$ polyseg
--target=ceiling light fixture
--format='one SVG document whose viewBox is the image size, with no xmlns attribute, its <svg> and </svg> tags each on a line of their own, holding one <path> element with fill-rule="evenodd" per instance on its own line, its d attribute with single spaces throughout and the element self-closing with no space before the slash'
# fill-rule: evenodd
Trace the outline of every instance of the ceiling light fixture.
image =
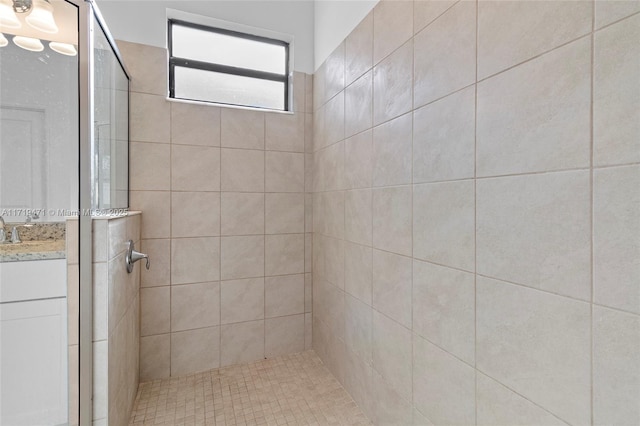
<svg viewBox="0 0 640 426">
<path fill-rule="evenodd" d="M 49 47 L 56 52 L 61 54 L 63 55 L 72 56 L 76 56 L 77 52 L 75 46 L 71 44 L 64 43 L 58 42 L 50 42 Z"/>
<path fill-rule="evenodd" d="M 24 49 L 29 51 L 38 52 L 43 51 L 44 47 L 40 40 L 33 38 L 21 36 L 14 36 L 13 39 L 14 44 Z"/>
<path fill-rule="evenodd" d="M 21 24 L 14 10 L 11 0 L 0 0 L 0 26 L 7 28 L 20 28 Z"/>
<path fill-rule="evenodd" d="M 52 34 L 59 32 L 53 16 L 53 7 L 49 1 L 50 0 L 33 0 L 32 3 L 31 11 L 25 19 L 28 24 L 32 27 L 43 32 Z"/>
</svg>

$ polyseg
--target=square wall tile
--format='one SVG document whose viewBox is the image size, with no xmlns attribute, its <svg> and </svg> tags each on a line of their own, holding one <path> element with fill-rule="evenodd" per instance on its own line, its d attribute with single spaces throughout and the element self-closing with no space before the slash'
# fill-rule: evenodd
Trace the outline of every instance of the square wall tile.
<svg viewBox="0 0 640 426">
<path fill-rule="evenodd" d="M 304 273 L 304 234 L 287 234 L 283 235 L 267 235 L 265 243 L 265 272 L 267 276 L 293 274 Z"/>
<path fill-rule="evenodd" d="M 345 88 L 345 44 L 343 41 L 327 58 L 324 65 L 324 74 L 325 78 L 324 91 L 324 99 L 329 100 Z"/>
<path fill-rule="evenodd" d="M 212 237 L 205 238 L 186 238 L 172 239 L 171 244 L 171 284 L 181 284 L 216 281 L 220 280 L 220 238 Z"/>
<path fill-rule="evenodd" d="M 265 203 L 265 195 L 262 193 L 225 192 L 221 194 L 221 235 L 247 235 L 264 234 L 265 226 L 265 217 L 264 213 Z"/>
<path fill-rule="evenodd" d="M 372 176 L 373 172 L 372 165 L 372 138 L 373 132 L 369 130 L 356 135 L 346 140 L 344 144 L 344 170 L 345 188 L 349 189 L 362 188 L 368 188 L 372 186 Z"/>
<path fill-rule="evenodd" d="M 571 424 L 586 424 L 590 422 L 591 401 L 590 380 L 591 357 L 590 316 L 590 304 L 571 299 L 482 277 L 477 277 L 477 336 L 476 353 L 478 370 L 496 379 L 516 392 Z"/>
<path fill-rule="evenodd" d="M 142 238 L 170 238 L 171 207 L 169 191 L 130 191 L 130 208 L 133 210 L 139 210 L 144 212 L 144 216 L 141 223 L 141 230 Z"/>
<path fill-rule="evenodd" d="M 412 254 L 412 187 L 395 187 L 393 188 L 383 188 L 373 190 L 373 246 L 380 249 L 409 256 Z"/>
<path fill-rule="evenodd" d="M 305 134 L 305 114 L 301 113 L 290 114 L 274 113 L 268 113 L 266 116 L 266 149 L 276 151 L 304 152 Z"/>
<path fill-rule="evenodd" d="M 220 146 L 220 137 L 221 133 L 220 124 L 221 109 L 215 106 L 203 105 L 199 105 L 177 102 L 171 102 L 171 143 L 176 144 L 213 146 Z"/>
<path fill-rule="evenodd" d="M 267 234 L 290 233 L 301 233 L 305 231 L 305 196 L 301 193 L 269 193 L 265 195 L 265 225 Z"/>
<path fill-rule="evenodd" d="M 265 299 L 265 293 L 264 278 L 247 279 L 224 281 L 221 282 L 221 320 L 222 324 L 226 324 L 256 320 L 264 318 Z"/>
<path fill-rule="evenodd" d="M 167 49 L 147 45 L 117 40 L 117 45 L 127 66 L 128 71 L 131 77 L 130 86 L 131 91 L 164 96 L 168 95 L 167 61 Z"/>
<path fill-rule="evenodd" d="M 221 168 L 221 191 L 256 192 L 263 192 L 265 188 L 265 155 L 264 151 L 240 149 L 222 149 L 221 152 L 222 163 Z"/>
<path fill-rule="evenodd" d="M 414 111 L 413 116 L 413 183 L 442 181 L 469 178 L 473 178 L 475 171 L 475 145 L 476 141 L 475 124 L 475 87 L 470 87 Z M 418 1 L 419 4 L 444 3 L 440 1 Z"/>
<path fill-rule="evenodd" d="M 351 83 L 367 71 L 372 68 L 373 62 L 373 12 L 369 12 L 360 22 L 345 40 L 345 80 L 347 85 Z"/>
<path fill-rule="evenodd" d="M 304 305 L 305 289 L 304 274 L 270 277 L 265 278 L 265 306 L 265 318 L 277 317 L 304 313 Z"/>
<path fill-rule="evenodd" d="M 377 250 L 373 250 L 372 267 L 372 297 L 373 307 L 382 313 L 409 329 L 412 328 L 411 310 L 412 302 L 412 262 L 411 258 Z"/>
<path fill-rule="evenodd" d="M 412 352 L 411 331 L 384 315 L 374 310 L 373 315 L 373 344 L 372 351 L 373 367 L 399 396 L 407 400 L 411 399 L 412 391 Z"/>
<path fill-rule="evenodd" d="M 591 295 L 590 249 L 591 243 L 589 171 L 574 171 L 477 180 L 477 273 L 589 301 Z"/>
<path fill-rule="evenodd" d="M 157 143 L 146 143 L 130 142 L 129 147 L 130 171 L 130 190 L 170 190 L 170 145 Z"/>
<path fill-rule="evenodd" d="M 591 2 L 509 2 L 489 1 L 479 2 L 478 19 L 478 78 L 483 79 L 490 75 L 527 60 L 586 34 L 591 31 L 593 6 Z"/>
<path fill-rule="evenodd" d="M 583 38 L 478 84 L 477 135 L 477 163 L 479 176 L 490 176 L 586 167 L 590 165 L 591 47 L 590 40 Z M 583 2 L 557 2 L 570 4 Z"/>
<path fill-rule="evenodd" d="M 155 287 L 153 288 L 142 288 L 140 291 L 140 308 L 141 312 L 140 325 L 140 332 L 142 336 L 146 336 L 170 332 L 170 319 L 171 315 L 170 308 L 170 302 L 171 298 L 170 291 L 170 287 Z"/>
<path fill-rule="evenodd" d="M 373 102 L 372 98 L 373 94 L 372 90 L 373 86 L 372 71 L 368 71 L 355 82 L 345 89 L 345 137 L 349 137 L 372 127 L 372 116 Z"/>
<path fill-rule="evenodd" d="M 159 379 L 164 379 L 170 377 L 170 334 L 159 335 L 140 337 L 140 382 L 146 382 Z"/>
<path fill-rule="evenodd" d="M 413 331 L 471 365 L 475 364 L 475 278 L 473 274 L 448 268 L 441 266 L 414 260 L 413 265 Z"/>
<path fill-rule="evenodd" d="M 189 237 L 220 236 L 220 192 L 178 192 L 174 191 L 171 196 L 172 212 L 171 220 L 172 222 L 172 237 Z"/>
<path fill-rule="evenodd" d="M 160 96 L 133 92 L 130 95 L 130 106 L 129 110 L 130 118 L 130 141 L 146 142 L 170 143 L 170 105 L 164 96 Z"/>
<path fill-rule="evenodd" d="M 345 238 L 349 241 L 366 245 L 371 245 L 372 235 L 372 193 L 370 189 L 362 189 L 362 190 L 345 191 Z"/>
<path fill-rule="evenodd" d="M 243 278 L 259 277 L 264 276 L 264 269 L 265 243 L 264 236 L 234 236 L 232 237 L 222 237 L 221 242 L 221 276 L 223 280 Z"/>
<path fill-rule="evenodd" d="M 220 148 L 179 145 L 172 145 L 171 156 L 172 154 L 171 172 L 172 190 L 177 191 L 220 191 Z"/>
<path fill-rule="evenodd" d="M 373 177 L 372 175 L 373 186 L 379 187 L 395 185 L 410 184 L 412 177 L 412 114 L 409 113 L 392 120 L 373 129 L 372 161 Z"/>
<path fill-rule="evenodd" d="M 180 285 L 171 286 L 171 332 L 215 326 L 220 324 L 220 282 Z"/>
<path fill-rule="evenodd" d="M 265 145 L 265 114 L 264 112 L 241 109 L 226 108 L 222 108 L 221 119 L 221 146 L 231 148 L 264 149 Z"/>
<path fill-rule="evenodd" d="M 625 166 L 595 170 L 593 186 L 593 220 L 594 302 L 600 304 L 640 314 L 640 289 L 638 277 L 640 277 L 640 220 L 640 166 Z"/>
<path fill-rule="evenodd" d="M 638 61 L 640 54 L 640 16 L 636 15 L 595 33 L 594 38 L 593 111 L 593 122 L 594 164 L 599 166 L 621 164 L 640 161 L 640 85 L 636 84 L 639 66 Z"/>
<path fill-rule="evenodd" d="M 475 424 L 475 372 L 474 368 L 464 363 L 421 337 L 413 335 L 413 357 L 414 363 L 413 380 L 414 404 L 416 408 L 436 424 L 459 425 L 466 425 Z"/>
<path fill-rule="evenodd" d="M 265 327 L 264 320 L 240 323 L 221 326 L 221 367 L 232 365 L 247 363 L 264 359 L 265 333 Z"/>
<path fill-rule="evenodd" d="M 373 123 L 376 125 L 405 113 L 411 110 L 412 106 L 413 62 L 414 58 L 413 49 L 414 42 L 410 40 L 374 67 Z"/>
<path fill-rule="evenodd" d="M 372 248 L 347 242 L 345 244 L 345 283 L 344 288 L 347 293 L 357 298 L 368 305 L 372 304 Z"/>
<path fill-rule="evenodd" d="M 476 2 L 462 1 L 449 9 L 440 17 L 415 36 L 415 73 L 413 107 L 421 106 L 452 93 L 475 82 L 476 74 Z"/>
<path fill-rule="evenodd" d="M 417 258 L 471 271 L 475 270 L 475 184 L 473 180 L 414 185 L 413 214 L 414 221 L 413 254 Z"/>
<path fill-rule="evenodd" d="M 376 64 L 389 55 L 413 36 L 413 1 L 400 0 L 392 1 L 384 0 L 377 3 L 373 11 L 374 22 L 373 25 L 374 32 L 373 37 L 373 55 L 374 63 Z"/>
<path fill-rule="evenodd" d="M 304 154 L 279 152 L 266 152 L 265 192 L 304 192 Z"/>
<path fill-rule="evenodd" d="M 420 31 L 426 26 L 430 24 L 438 18 L 454 5 L 458 1 L 452 0 L 420 0 L 418 1 L 414 1 L 414 33 L 418 33 Z"/>
<path fill-rule="evenodd" d="M 220 367 L 220 327 L 211 327 L 201 329 L 171 333 L 171 376 L 175 377 Z"/>
<path fill-rule="evenodd" d="M 269 357 L 300 352 L 304 350 L 305 343 L 304 338 L 304 314 L 296 315 L 267 319 L 265 321 L 265 356 Z"/>
<path fill-rule="evenodd" d="M 345 92 L 342 91 L 328 101 L 324 110 L 324 129 L 325 145 L 328 146 L 344 139 L 345 137 Z"/>
<path fill-rule="evenodd" d="M 374 415 L 377 422 L 382 425 L 408 425 L 412 423 L 413 412 L 411 403 L 399 395 L 387 381 L 374 369 L 372 374 L 373 378 L 373 398 L 375 402 Z"/>
</svg>

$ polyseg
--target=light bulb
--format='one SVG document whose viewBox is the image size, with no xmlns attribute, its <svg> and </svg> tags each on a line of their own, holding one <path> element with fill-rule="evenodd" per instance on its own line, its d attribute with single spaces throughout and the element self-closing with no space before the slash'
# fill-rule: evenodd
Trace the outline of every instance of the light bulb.
<svg viewBox="0 0 640 426">
<path fill-rule="evenodd" d="M 7 28 L 20 28 L 21 24 L 13 9 L 11 0 L 0 0 L 0 26 Z"/>
<path fill-rule="evenodd" d="M 21 36 L 14 36 L 13 41 L 16 45 L 26 50 L 31 51 L 38 52 L 43 51 L 44 47 L 39 39 Z"/>
<path fill-rule="evenodd" d="M 4 34 L 0 33 L 0 47 L 4 47 L 8 45 L 8 41 Z"/>
<path fill-rule="evenodd" d="M 28 16 L 25 19 L 29 25 L 36 29 L 46 33 L 57 33 L 58 29 L 53 16 L 53 7 L 48 0 L 33 0 L 33 4 L 32 9 Z"/>
<path fill-rule="evenodd" d="M 75 46 L 71 44 L 56 42 L 50 42 L 49 47 L 56 52 L 64 55 L 71 56 L 76 56 L 77 52 Z"/>
</svg>

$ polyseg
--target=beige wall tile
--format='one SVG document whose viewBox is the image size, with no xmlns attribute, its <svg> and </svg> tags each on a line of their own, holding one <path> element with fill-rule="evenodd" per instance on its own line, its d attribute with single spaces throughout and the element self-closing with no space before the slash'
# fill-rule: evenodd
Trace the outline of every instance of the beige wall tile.
<svg viewBox="0 0 640 426">
<path fill-rule="evenodd" d="M 476 44 L 476 2 L 461 1 L 447 11 L 434 22 L 415 36 L 415 56 L 414 93 L 413 106 L 418 107 L 447 95 L 468 85 L 474 83 L 476 75 L 475 68 L 476 56 L 475 52 Z"/>
<path fill-rule="evenodd" d="M 295 353 L 304 350 L 304 314 L 296 315 L 267 319 L 265 321 L 265 357 L 272 357 L 289 353 Z"/>
<path fill-rule="evenodd" d="M 305 313 L 309 313 L 312 312 L 312 286 L 313 288 L 312 282 L 313 278 L 311 273 L 305 273 L 305 298 L 304 302 L 305 308 Z"/>
<path fill-rule="evenodd" d="M 171 189 L 174 191 L 220 191 L 220 148 L 206 147 L 173 145 L 171 152 L 172 157 L 171 162 L 171 180 L 172 184 Z"/>
<path fill-rule="evenodd" d="M 477 338 L 476 353 L 478 369 L 494 378 L 526 398 L 539 405 L 571 424 L 585 424 L 590 422 L 590 306 L 586 303 L 551 294 L 478 276 L 477 285 Z"/>
<path fill-rule="evenodd" d="M 221 145 L 224 147 L 235 148 L 258 149 L 264 149 L 265 145 L 265 113 L 258 111 L 254 111 L 242 109 L 222 108 L 221 119 Z"/>
<path fill-rule="evenodd" d="M 438 18 L 457 2 L 454 0 L 414 0 L 414 32 L 416 33 L 423 29 L 426 26 L 430 24 Z"/>
<path fill-rule="evenodd" d="M 345 137 L 345 92 L 343 90 L 327 102 L 325 110 L 324 125 L 324 146 L 328 146 L 344 139 Z"/>
<path fill-rule="evenodd" d="M 265 195 L 265 231 L 267 234 L 290 233 L 301 233 L 305 231 L 305 196 L 301 193 L 270 193 Z"/>
<path fill-rule="evenodd" d="M 311 74 L 305 74 L 305 112 L 310 113 L 314 112 L 313 102 L 314 80 L 314 76 Z"/>
<path fill-rule="evenodd" d="M 167 333 L 170 331 L 171 308 L 170 303 L 171 298 L 170 291 L 170 287 L 155 287 L 153 288 L 144 288 L 140 290 L 140 296 L 141 316 L 140 321 L 141 327 L 140 331 L 142 336 L 146 336 Z"/>
<path fill-rule="evenodd" d="M 370 12 L 356 27 L 345 40 L 345 81 L 347 85 L 351 83 L 367 71 L 373 66 L 373 12 Z"/>
<path fill-rule="evenodd" d="M 640 368 L 638 361 L 640 354 L 640 317 L 634 315 L 595 306 L 593 313 L 593 415 L 593 424 L 637 424 L 640 420 L 640 408 L 637 403 L 640 398 Z"/>
<path fill-rule="evenodd" d="M 152 95 L 139 93 L 130 93 L 129 124 L 130 122 L 130 140 L 134 141 L 145 142 L 170 143 L 170 105 L 163 96 Z"/>
<path fill-rule="evenodd" d="M 174 332 L 220 325 L 220 282 L 210 282 L 195 284 L 179 285 L 171 287 L 171 331 Z"/>
<path fill-rule="evenodd" d="M 224 281 L 221 284 L 221 320 L 222 324 L 226 324 L 263 319 L 265 306 L 265 291 L 264 278 L 247 279 Z"/>
<path fill-rule="evenodd" d="M 344 168 L 345 188 L 349 189 L 356 188 L 367 188 L 372 186 L 372 138 L 373 132 L 369 130 L 352 137 L 346 140 L 344 146 L 345 151 L 344 158 Z"/>
<path fill-rule="evenodd" d="M 167 63 L 167 50 L 163 48 L 117 40 L 117 45 L 126 65 L 131 78 L 130 83 L 130 90 L 133 92 L 139 92 L 164 96 L 167 96 L 168 92 Z"/>
<path fill-rule="evenodd" d="M 636 15 L 632 17 L 596 33 L 594 37 L 593 118 L 594 165 L 610 165 L 640 161 L 640 85 L 634 84 L 640 68 L 639 60 L 640 52 L 640 16 Z"/>
<path fill-rule="evenodd" d="M 221 242 L 221 276 L 223 280 L 243 278 L 259 277 L 264 275 L 265 243 L 264 236 L 234 236 L 230 237 L 222 237 Z"/>
<path fill-rule="evenodd" d="M 319 110 L 326 101 L 325 96 L 325 83 L 326 79 L 325 74 L 326 62 L 323 62 L 314 74 L 313 85 L 313 111 L 315 112 Z"/>
<path fill-rule="evenodd" d="M 637 282 L 640 275 L 640 238 L 640 191 L 640 165 L 594 170 L 593 197 L 593 222 L 594 302 L 623 310 L 640 313 L 640 287 Z"/>
<path fill-rule="evenodd" d="M 409 113 L 392 120 L 373 129 L 372 162 L 373 175 L 372 176 L 373 186 L 386 186 L 407 184 L 411 183 L 412 175 L 412 133 L 413 119 L 412 114 Z"/>
<path fill-rule="evenodd" d="M 412 223 L 411 219 L 412 215 L 411 207 L 412 201 L 412 187 L 396 187 L 394 188 L 385 188 L 373 190 L 373 246 L 380 249 L 404 255 L 411 255 L 412 251 Z"/>
<path fill-rule="evenodd" d="M 589 300 L 591 296 L 590 249 L 590 213 L 589 172 L 576 171 L 479 180 L 477 186 L 477 271 L 482 274 L 573 297 Z"/>
<path fill-rule="evenodd" d="M 212 146 L 220 146 L 221 130 L 220 123 L 221 109 L 217 107 L 209 105 L 199 105 L 177 102 L 171 102 L 171 144 L 178 144 Z"/>
<path fill-rule="evenodd" d="M 304 349 L 305 351 L 313 349 L 313 324 L 312 326 L 313 319 L 313 315 L 310 313 L 305 313 L 304 320 L 305 318 L 305 344 Z"/>
<path fill-rule="evenodd" d="M 129 189 L 133 190 L 170 190 L 170 145 L 166 144 L 150 143 L 142 143 L 133 142 L 129 143 L 130 173 Z"/>
<path fill-rule="evenodd" d="M 349 294 L 357 298 L 368 305 L 372 305 L 372 249 L 361 245 L 345 242 L 345 291 Z"/>
<path fill-rule="evenodd" d="M 607 0 L 595 0 L 595 28 L 599 28 L 631 15 L 639 11 L 640 11 L 640 4 L 635 0 L 613 0 L 615 1 Z"/>
<path fill-rule="evenodd" d="M 412 408 L 410 403 L 396 392 L 374 368 L 372 375 L 373 379 L 373 390 L 375 405 L 374 409 L 375 421 L 381 425 L 407 425 L 412 423 Z"/>
<path fill-rule="evenodd" d="M 347 353 L 352 353 L 360 362 L 372 366 L 372 344 L 373 322 L 372 323 L 373 310 L 370 306 L 355 298 L 349 295 L 345 295 L 345 312 L 344 316 L 345 322 L 345 344 L 347 349 Z"/>
<path fill-rule="evenodd" d="M 328 251 L 325 257 L 325 265 L 324 278 L 334 285 L 341 289 L 344 289 L 344 278 L 345 262 L 344 251 L 345 241 L 341 239 L 331 238 L 326 238 L 324 244 Z"/>
<path fill-rule="evenodd" d="M 488 1 L 479 3 L 478 18 L 478 78 L 483 78 L 517 64 L 586 34 L 591 30 L 593 6 L 591 2 L 547 2 L 543 3 L 527 2 L 512 2 Z M 504 40 L 511 41 L 505 44 Z"/>
<path fill-rule="evenodd" d="M 192 237 L 215 236 L 220 235 L 220 192 L 177 192 L 173 191 L 171 196 L 172 210 L 171 218 L 172 224 L 171 232 L 173 237 Z"/>
<path fill-rule="evenodd" d="M 93 390 L 92 395 L 93 409 L 92 414 L 94 420 L 107 418 L 108 412 L 109 403 L 108 392 L 108 345 L 107 340 L 93 343 L 93 374 Z"/>
<path fill-rule="evenodd" d="M 414 187 L 413 212 L 414 221 L 413 250 L 416 258 L 471 271 L 475 270 L 475 183 L 470 180 L 416 185 Z"/>
<path fill-rule="evenodd" d="M 309 233 L 305 233 L 304 262 L 304 268 L 306 274 L 312 272 L 312 265 L 313 261 L 312 252 L 313 240 L 312 233 L 308 232 Z"/>
<path fill-rule="evenodd" d="M 373 95 L 372 88 L 373 88 L 372 71 L 368 71 L 355 82 L 345 89 L 345 137 L 349 137 L 355 134 L 371 128 L 372 124 Z"/>
<path fill-rule="evenodd" d="M 225 366 L 250 362 L 264 359 L 265 333 L 265 327 L 264 320 L 240 323 L 221 326 L 221 367 Z"/>
<path fill-rule="evenodd" d="M 475 361 L 475 278 L 473 274 L 414 260 L 413 265 L 413 303 L 412 307 L 413 319 L 413 331 L 466 362 L 473 365 Z"/>
<path fill-rule="evenodd" d="M 557 170 L 571 168 L 588 167 L 590 163 L 590 39 L 584 38 L 478 84 L 477 137 L 477 154 L 478 176 L 485 176 Z"/>
<path fill-rule="evenodd" d="M 416 408 L 436 424 L 459 425 L 466 425 L 475 424 L 475 373 L 474 369 L 421 337 L 413 335 L 413 358 L 414 362 L 413 381 L 414 403 Z"/>
<path fill-rule="evenodd" d="M 171 209 L 170 196 L 170 191 L 130 191 L 130 205 L 131 209 L 144 212 L 141 224 L 141 232 L 143 238 L 168 238 L 170 235 Z"/>
<path fill-rule="evenodd" d="M 476 141 L 475 126 L 475 87 L 470 87 L 419 109 L 413 112 L 413 183 L 441 181 L 474 177 L 475 169 L 475 145 Z M 420 0 L 416 4 L 446 3 L 445 2 Z"/>
<path fill-rule="evenodd" d="M 248 193 L 226 192 L 221 194 L 221 231 L 222 235 L 242 235 L 263 234 L 265 227 L 265 218 L 264 214 L 265 200 L 265 195 L 261 193 Z"/>
<path fill-rule="evenodd" d="M 265 272 L 267 276 L 304 273 L 304 234 L 289 234 L 285 235 L 267 235 L 265 245 Z"/>
<path fill-rule="evenodd" d="M 376 125 L 410 111 L 412 107 L 413 61 L 413 48 L 414 42 L 410 40 L 397 50 L 374 67 L 374 76 L 373 85 L 374 89 L 373 102 L 373 123 Z"/>
<path fill-rule="evenodd" d="M 93 341 L 107 340 L 109 334 L 108 323 L 108 304 L 109 288 L 108 263 L 93 263 Z M 79 344 L 79 295 L 77 290 L 72 293 L 68 293 L 67 306 L 68 311 L 75 310 L 75 315 L 69 315 L 69 323 L 68 327 L 69 331 L 68 338 L 69 343 Z M 79 289 L 79 265 L 70 265 L 68 268 L 70 281 Z"/>
<path fill-rule="evenodd" d="M 140 342 L 140 382 L 146 382 L 158 379 L 168 378 L 170 375 L 170 334 L 141 337 Z"/>
<path fill-rule="evenodd" d="M 343 41 L 329 56 L 325 62 L 324 72 L 325 76 L 324 95 L 324 100 L 329 100 L 345 88 L 345 44 Z"/>
<path fill-rule="evenodd" d="M 358 406 L 369 419 L 373 419 L 375 414 L 374 409 L 375 403 L 373 399 L 373 386 L 372 377 L 373 371 L 371 365 L 366 363 L 359 357 L 348 349 L 344 351 L 346 356 L 345 363 L 344 388 L 354 400 Z"/>
<path fill-rule="evenodd" d="M 372 194 L 370 189 L 362 189 L 362 190 L 345 191 L 345 238 L 349 241 L 366 245 L 371 245 L 372 235 Z"/>
<path fill-rule="evenodd" d="M 211 327 L 201 329 L 171 333 L 171 376 L 173 377 L 210 369 L 219 367 L 220 363 L 220 327 Z"/>
<path fill-rule="evenodd" d="M 304 154 L 277 152 L 266 152 L 265 192 L 304 192 Z"/>
<path fill-rule="evenodd" d="M 141 252 L 148 254 L 151 261 L 151 266 L 149 270 L 145 268 L 140 268 L 140 278 L 142 287 L 148 287 L 170 285 L 170 240 L 166 239 L 153 239 L 151 240 L 142 240 L 141 245 Z"/>
<path fill-rule="evenodd" d="M 304 313 L 304 303 L 305 291 L 304 274 L 270 277 L 265 278 L 264 287 L 265 285 L 265 317 L 268 318 Z"/>
<path fill-rule="evenodd" d="M 372 351 L 373 367 L 397 394 L 407 400 L 411 399 L 412 391 L 412 354 L 411 331 L 384 315 L 374 310 L 373 315 L 373 338 Z"/>
<path fill-rule="evenodd" d="M 108 259 L 108 220 L 92 220 L 92 260 L 94 263 L 99 262 L 106 262 Z M 66 236 L 69 244 L 79 245 L 77 234 L 76 226 L 72 226 L 68 220 L 66 223 Z M 70 237 L 75 238 L 73 242 L 70 239 Z M 76 264 L 79 259 L 74 259 Z M 77 226 L 77 221 L 74 222 Z"/>
<path fill-rule="evenodd" d="M 171 244 L 171 284 L 177 284 L 216 281 L 220 279 L 220 238 L 210 237 L 203 238 L 186 238 L 172 239 Z"/>
<path fill-rule="evenodd" d="M 117 219 L 109 220 L 108 227 L 108 241 L 107 245 L 108 251 L 108 259 L 111 260 L 119 254 L 124 253 L 126 249 L 126 243 L 130 237 L 127 235 L 127 225 L 126 218 L 121 218 Z"/>
<path fill-rule="evenodd" d="M 412 327 L 411 308 L 412 304 L 412 262 L 410 258 L 378 250 L 373 250 L 372 267 L 372 300 L 374 308 L 409 329 Z"/>
<path fill-rule="evenodd" d="M 239 149 L 221 149 L 222 160 L 221 173 L 221 187 L 222 191 L 261 192 L 265 190 L 265 154 L 263 151 Z"/>
<path fill-rule="evenodd" d="M 566 423 L 541 408 L 492 379 L 482 374 L 478 373 L 477 378 L 476 390 L 477 394 L 477 424 L 488 426 L 515 424 L 531 424 L 561 426 L 566 426 Z"/>
<path fill-rule="evenodd" d="M 266 149 L 278 151 L 301 152 L 305 152 L 305 114 L 301 113 L 292 114 L 270 113 L 266 115 Z"/>
<path fill-rule="evenodd" d="M 374 63 L 376 64 L 386 57 L 412 37 L 413 33 L 413 1 L 406 1 L 400 0 L 392 1 L 384 0 L 377 3 L 373 11 L 373 16 L 374 20 L 373 27 L 374 31 L 373 38 L 373 55 Z"/>
<path fill-rule="evenodd" d="M 313 114 L 306 113 L 304 118 L 305 122 L 304 137 L 304 146 L 305 152 L 311 154 L 314 150 L 314 123 Z"/>
</svg>

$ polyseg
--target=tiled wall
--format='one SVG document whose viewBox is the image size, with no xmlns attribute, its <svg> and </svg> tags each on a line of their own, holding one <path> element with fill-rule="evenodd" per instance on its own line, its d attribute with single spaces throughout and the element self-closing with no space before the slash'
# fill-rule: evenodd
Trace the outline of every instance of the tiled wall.
<svg viewBox="0 0 640 426">
<path fill-rule="evenodd" d="M 284 114 L 186 103 L 166 100 L 166 50 L 138 44 L 118 42 L 132 76 L 131 87 L 130 203 L 132 208 L 143 211 L 142 228 L 142 250 L 151 256 L 151 270 L 141 272 L 141 332 L 140 353 L 141 381 L 168 377 L 300 351 L 311 346 L 311 196 L 310 180 L 312 121 L 312 76 L 294 73 L 294 114 Z"/>
<path fill-rule="evenodd" d="M 94 287 L 93 324 L 93 425 L 127 425 L 139 383 L 140 299 L 140 272 L 144 262 L 137 262 L 132 273 L 127 273 L 125 262 L 126 242 L 130 239 L 134 241 L 138 250 L 140 245 L 141 214 L 133 213 L 126 217 L 93 219 L 93 283 Z"/>
<path fill-rule="evenodd" d="M 632 2 L 381 1 L 314 75 L 314 100 L 313 347 L 375 424 L 639 424 L 640 412 L 640 190 L 640 2 Z"/>
</svg>

